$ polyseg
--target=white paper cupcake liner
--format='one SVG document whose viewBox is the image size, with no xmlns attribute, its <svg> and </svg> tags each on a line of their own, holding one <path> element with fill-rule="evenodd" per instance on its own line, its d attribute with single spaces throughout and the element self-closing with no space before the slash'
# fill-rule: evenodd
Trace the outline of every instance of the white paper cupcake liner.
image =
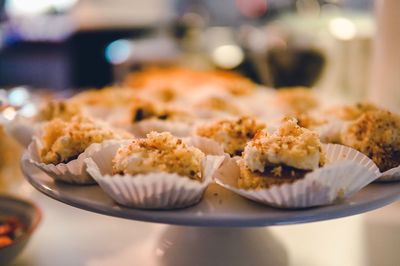
<svg viewBox="0 0 400 266">
<path fill-rule="evenodd" d="M 248 190 L 238 188 L 237 183 L 240 173 L 237 165 L 224 169 L 224 173 L 216 177 L 216 182 L 225 188 L 244 197 L 270 206 L 282 208 L 302 208 L 325 205 L 331 204 L 351 196 L 376 179 L 378 174 L 374 166 L 366 156 L 350 148 L 335 144 L 324 145 L 324 150 L 326 154 L 328 162 L 326 166 L 315 170 L 309 173 L 302 179 L 294 182 L 281 185 L 272 186 L 268 189 Z"/>
<path fill-rule="evenodd" d="M 37 125 L 31 121 L 23 118 L 17 117 L 17 118 L 5 124 L 5 130 L 7 134 L 13 138 L 20 144 L 24 147 L 28 147 L 31 142 L 34 135 L 36 131 Z"/>
<path fill-rule="evenodd" d="M 400 166 L 393 168 L 386 171 L 380 174 L 379 178 L 375 181 L 380 182 L 388 182 L 399 181 L 400 179 Z"/>
<path fill-rule="evenodd" d="M 206 156 L 203 162 L 203 169 L 202 171 L 204 180 L 201 182 L 192 180 L 186 177 L 175 174 L 161 172 L 133 175 L 111 175 L 112 169 L 110 163 L 113 156 L 110 152 L 109 157 L 84 159 L 87 166 L 87 171 L 97 182 L 104 191 L 114 200 L 118 203 L 125 206 L 144 209 L 171 209 L 187 207 L 198 203 L 201 199 L 207 187 L 212 180 L 212 177 L 223 161 L 224 157 L 220 156 Z"/>
<path fill-rule="evenodd" d="M 368 170 L 379 176 L 379 169 L 373 161 L 368 157 L 362 153 L 350 147 L 338 144 L 323 144 L 323 147 L 328 163 L 332 162 L 341 161 L 350 161 L 354 162 L 363 166 Z"/>
<path fill-rule="evenodd" d="M 184 141 L 186 144 L 191 145 L 199 149 L 204 153 L 208 155 L 221 155 L 225 156 L 226 152 L 225 154 L 223 147 L 218 143 L 212 139 L 207 138 L 199 136 L 190 136 L 192 137 L 185 138 Z"/>
<path fill-rule="evenodd" d="M 344 160 L 351 160 L 356 162 L 364 166 L 378 175 L 378 177 L 374 182 L 391 182 L 400 180 L 400 166 L 390 169 L 384 172 L 380 172 L 379 168 L 377 166 L 370 158 L 354 149 L 342 145 L 332 144 L 325 145 L 325 150 L 330 151 L 326 153 L 332 156 L 342 156 Z M 332 158 L 332 161 L 336 160 L 341 158 Z M 345 149 L 347 151 L 340 151 Z"/>
<path fill-rule="evenodd" d="M 86 171 L 86 166 L 83 160 L 90 157 L 97 158 L 102 158 L 106 153 L 111 152 L 116 152 L 116 151 L 124 141 L 118 140 L 107 140 L 102 143 L 98 143 L 92 144 L 82 153 L 78 157 L 78 158 L 67 163 L 61 163 L 56 165 L 52 164 L 46 164 L 41 162 L 39 155 L 39 148 L 41 144 L 36 137 L 28 147 L 28 153 L 29 161 L 47 174 L 55 180 L 64 182 L 72 184 L 77 184 L 81 185 L 86 184 L 94 184 L 95 182 L 92 178 Z"/>
<path fill-rule="evenodd" d="M 224 160 L 220 167 L 215 171 L 214 178 L 227 175 L 233 169 L 237 166 L 236 161 L 238 157 L 232 157 L 227 153 L 224 152 L 222 145 L 211 139 L 199 136 L 192 136 L 184 140 L 187 144 L 191 145 L 199 149 L 206 154 L 209 155 L 224 156 Z"/>
</svg>

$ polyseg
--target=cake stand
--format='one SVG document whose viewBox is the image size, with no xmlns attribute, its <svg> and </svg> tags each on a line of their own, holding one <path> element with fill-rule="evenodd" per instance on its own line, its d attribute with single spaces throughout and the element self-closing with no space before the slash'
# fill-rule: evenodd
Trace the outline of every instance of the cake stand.
<svg viewBox="0 0 400 266">
<path fill-rule="evenodd" d="M 296 224 L 327 220 L 363 213 L 386 205 L 397 200 L 400 196 L 400 183 L 371 184 L 349 199 L 338 204 L 321 207 L 296 210 L 285 210 L 267 207 L 243 198 L 214 184 L 209 187 L 205 193 L 203 200 L 198 204 L 188 208 L 176 210 L 144 210 L 127 208 L 117 204 L 96 185 L 82 186 L 71 185 L 54 181 L 50 177 L 30 163 L 25 152 L 21 159 L 21 168 L 26 178 L 37 190 L 54 199 L 69 205 L 85 210 L 101 214 L 139 221 L 162 223 L 180 226 L 171 226 L 158 241 L 155 251 L 160 260 L 160 265 L 209 265 L 216 261 L 223 261 L 227 265 L 280 265 L 285 264 L 285 249 L 274 236 L 267 231 L 254 228 L 260 226 Z"/>
</svg>

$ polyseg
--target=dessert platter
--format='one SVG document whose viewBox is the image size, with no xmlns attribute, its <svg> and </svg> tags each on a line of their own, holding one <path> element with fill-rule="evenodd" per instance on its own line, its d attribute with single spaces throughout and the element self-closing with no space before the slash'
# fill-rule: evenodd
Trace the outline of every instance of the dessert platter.
<svg viewBox="0 0 400 266">
<path fill-rule="evenodd" d="M 199 204 L 186 208 L 174 210 L 145 210 L 128 208 L 118 205 L 97 186 L 76 187 L 60 182 L 55 182 L 47 175 L 29 163 L 26 155 L 22 158 L 21 165 L 22 169 L 27 179 L 37 190 L 54 199 L 72 206 L 97 213 L 134 220 L 178 225 L 232 227 L 246 227 L 295 224 L 332 219 L 363 213 L 386 205 L 398 200 L 400 192 L 400 184 L 382 183 L 372 184 L 355 195 L 342 203 L 328 206 L 296 210 L 286 210 L 268 207 L 243 198 L 216 185 L 211 185 L 206 191 L 203 199 Z"/>
<path fill-rule="evenodd" d="M 237 74 L 217 71 L 198 71 L 176 68 L 164 69 L 150 69 L 128 76 L 122 85 L 81 92 L 67 99 L 47 101 L 32 118 L 18 117 L 6 125 L 7 132 L 27 148 L 21 159 L 21 168 L 27 180 L 39 191 L 56 200 L 78 208 L 96 213 L 139 221 L 191 226 L 169 226 L 155 246 L 161 265 L 210 265 L 223 261 L 227 265 L 282 264 L 285 254 L 284 247 L 267 231 L 250 227 L 306 223 L 350 216 L 378 208 L 400 199 L 400 143 L 400 116 L 368 102 L 336 104 L 313 89 L 291 88 L 276 90 L 260 86 Z"/>
<path fill-rule="evenodd" d="M 48 101 L 33 118 L 17 118 L 7 126 L 7 131 L 28 148 L 21 159 L 21 167 L 28 181 L 41 192 L 57 200 L 88 211 L 135 220 L 180 225 L 207 226 L 258 226 L 292 224 L 331 219 L 357 214 L 378 208 L 397 200 L 400 193 L 400 144 L 400 116 L 368 102 L 335 105 L 328 102 L 312 90 L 304 88 L 295 88 L 276 90 L 262 87 L 241 76 L 228 72 L 173 69 L 151 69 L 130 75 L 123 85 L 81 92 L 68 99 Z"/>
</svg>

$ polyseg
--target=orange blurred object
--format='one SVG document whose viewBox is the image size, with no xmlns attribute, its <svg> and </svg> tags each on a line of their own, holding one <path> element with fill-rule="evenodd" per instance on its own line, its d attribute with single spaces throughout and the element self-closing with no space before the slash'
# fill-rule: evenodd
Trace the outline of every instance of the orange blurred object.
<svg viewBox="0 0 400 266">
<path fill-rule="evenodd" d="M 11 238 L 7 236 L 1 236 L 0 239 L 0 248 L 10 245 L 13 242 Z"/>
<path fill-rule="evenodd" d="M 12 216 L 8 217 L 0 217 L 0 248 L 2 248 L 11 245 L 15 239 L 16 239 L 22 235 L 25 229 L 25 227 L 22 223 L 19 218 Z"/>
<path fill-rule="evenodd" d="M 234 72 L 216 70 L 202 71 L 176 67 L 164 68 L 158 68 L 148 68 L 142 71 L 129 74 L 126 78 L 124 84 L 126 86 L 139 89 L 143 88 L 158 89 L 162 90 L 167 89 L 171 89 L 181 91 L 185 91 L 207 87 L 213 87 L 220 88 L 233 95 L 242 95 L 250 93 L 255 87 L 255 83 L 241 75 Z"/>
</svg>

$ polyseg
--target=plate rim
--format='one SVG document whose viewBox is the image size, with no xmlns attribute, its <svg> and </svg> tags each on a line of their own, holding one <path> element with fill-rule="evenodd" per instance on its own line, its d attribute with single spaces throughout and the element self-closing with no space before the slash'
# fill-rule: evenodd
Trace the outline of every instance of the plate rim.
<svg viewBox="0 0 400 266">
<path fill-rule="evenodd" d="M 20 168 L 26 179 L 35 189 L 47 196 L 55 200 L 76 208 L 91 212 L 114 217 L 145 222 L 160 223 L 176 225 L 216 227 L 248 227 L 269 226 L 299 224 L 342 218 L 363 213 L 374 210 L 387 205 L 399 199 L 400 199 L 400 183 L 397 184 L 399 188 L 398 191 L 392 193 L 384 197 L 368 202 L 351 205 L 347 205 L 348 208 L 328 208 L 334 206 L 339 207 L 344 204 L 339 204 L 312 208 L 293 210 L 284 210 L 296 214 L 293 218 L 286 220 L 280 218 L 266 219 L 266 217 L 253 217 L 249 219 L 246 217 L 236 216 L 234 217 L 230 216 L 207 218 L 207 216 L 179 217 L 179 219 L 168 214 L 172 211 L 177 210 L 151 210 L 135 209 L 122 206 L 115 203 L 114 206 L 106 206 L 103 204 L 89 204 L 73 197 L 66 195 L 61 195 L 60 192 L 50 188 L 44 185 L 34 178 L 29 172 L 28 167 L 36 167 L 30 163 L 25 150 L 20 161 Z M 316 210 L 320 210 L 320 215 L 316 217 L 315 213 L 307 214 L 307 210 Z M 389 185 L 389 183 L 384 184 L 371 184 L 381 186 Z M 43 175 L 48 175 L 37 168 Z M 178 211 L 185 211 L 185 209 L 181 209 Z M 136 212 L 132 216 L 132 211 Z M 156 213 L 162 215 L 154 215 Z M 248 201 L 248 199 L 242 198 Z"/>
</svg>

